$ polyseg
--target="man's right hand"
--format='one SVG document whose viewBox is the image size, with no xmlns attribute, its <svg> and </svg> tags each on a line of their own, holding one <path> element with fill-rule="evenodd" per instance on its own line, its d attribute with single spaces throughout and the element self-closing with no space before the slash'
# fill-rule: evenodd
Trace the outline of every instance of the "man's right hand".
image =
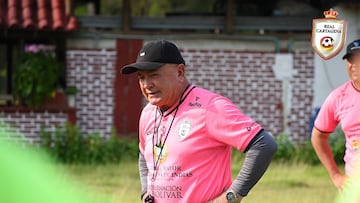
<svg viewBox="0 0 360 203">
<path fill-rule="evenodd" d="M 143 203 L 154 203 L 154 197 L 149 194 L 150 193 L 145 193 L 142 200 Z"/>
<path fill-rule="evenodd" d="M 331 178 L 332 181 L 335 186 L 338 190 L 341 190 L 346 180 L 346 176 L 344 174 L 340 173 L 335 173 L 337 174 L 334 174 Z"/>
<path fill-rule="evenodd" d="M 142 199 L 142 203 L 146 203 L 145 202 L 146 197 L 150 194 L 147 192 L 143 195 Z"/>
<path fill-rule="evenodd" d="M 328 141 L 328 139 L 330 135 L 330 133 L 325 133 L 320 131 L 314 127 L 312 133 L 311 141 L 315 151 L 318 157 L 323 165 L 327 171 L 333 183 L 336 187 L 337 189 L 341 190 L 346 178 L 346 176 L 341 173 L 336 164 L 332 154 L 330 145 Z"/>
</svg>

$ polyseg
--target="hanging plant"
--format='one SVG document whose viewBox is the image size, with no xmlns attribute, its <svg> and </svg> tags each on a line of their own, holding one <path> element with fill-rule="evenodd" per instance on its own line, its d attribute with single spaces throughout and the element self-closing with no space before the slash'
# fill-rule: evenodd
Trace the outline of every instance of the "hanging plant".
<svg viewBox="0 0 360 203">
<path fill-rule="evenodd" d="M 19 65 L 14 72 L 13 89 L 13 93 L 15 101 L 19 101 L 21 104 L 33 107 L 40 107 L 44 100 L 50 98 L 54 93 L 59 83 L 60 63 L 48 52 L 43 51 L 35 52 L 26 52 L 20 57 L 20 61 Z"/>
</svg>

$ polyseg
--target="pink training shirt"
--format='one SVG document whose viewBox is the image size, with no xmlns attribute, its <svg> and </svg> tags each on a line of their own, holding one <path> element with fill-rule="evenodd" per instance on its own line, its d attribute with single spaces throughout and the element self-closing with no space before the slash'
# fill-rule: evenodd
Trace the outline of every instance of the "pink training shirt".
<svg viewBox="0 0 360 203">
<path fill-rule="evenodd" d="M 139 126 L 140 146 L 140 151 L 144 156 L 149 170 L 148 177 L 148 192 L 154 196 L 156 203 L 204 203 L 217 197 L 224 191 L 230 187 L 232 182 L 231 171 L 231 147 L 234 147 L 243 152 L 251 140 L 262 128 L 261 126 L 245 115 L 229 100 L 219 95 L 203 89 L 190 86 L 183 95 L 188 95 L 181 104 L 176 113 L 176 106 L 164 112 L 165 117 L 162 117 L 156 106 L 149 104 L 143 109 Z M 167 132 L 168 135 L 163 148 L 154 146 L 161 139 L 163 143 Z M 154 133 L 157 126 L 158 128 L 158 133 Z M 170 111 L 170 115 L 166 116 Z M 160 150 L 161 154 L 159 158 Z"/>
<path fill-rule="evenodd" d="M 345 134 L 346 140 L 346 148 L 344 160 L 345 162 L 345 170 L 347 175 L 351 175 L 355 167 L 355 162 L 357 162 L 360 145 L 360 92 L 356 90 L 353 86 L 351 81 L 349 81 L 344 84 L 331 92 L 327 98 L 322 106 L 315 122 L 315 127 L 322 132 L 326 132 L 330 133 L 334 131 L 338 124 L 340 123 L 343 130 Z"/>
</svg>

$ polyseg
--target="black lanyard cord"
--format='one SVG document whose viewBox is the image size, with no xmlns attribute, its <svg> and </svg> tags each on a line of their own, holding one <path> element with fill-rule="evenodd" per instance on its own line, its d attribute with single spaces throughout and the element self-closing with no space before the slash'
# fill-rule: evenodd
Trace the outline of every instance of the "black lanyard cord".
<svg viewBox="0 0 360 203">
<path fill-rule="evenodd" d="M 176 107 L 166 115 L 160 114 L 161 115 L 160 120 L 157 127 L 157 113 L 160 109 L 156 108 L 155 116 L 154 131 L 152 139 L 153 155 L 154 172 L 153 175 L 152 180 L 154 181 L 157 175 L 159 164 L 160 166 L 160 158 L 161 156 L 166 142 L 177 113 L 180 106 L 195 87 L 194 85 L 189 91 L 188 91 L 186 95 L 184 95 L 186 91 L 190 86 L 190 84 L 189 84 L 181 95 L 180 100 Z M 174 115 L 172 119 L 169 127 L 167 131 L 163 143 L 162 140 L 162 134 L 159 138 L 158 134 L 159 128 L 160 127 L 162 118 L 167 116 L 171 114 L 174 111 Z M 156 161 L 155 160 L 155 147 L 160 148 Z M 156 133 L 156 143 L 154 142 L 155 136 Z"/>
</svg>

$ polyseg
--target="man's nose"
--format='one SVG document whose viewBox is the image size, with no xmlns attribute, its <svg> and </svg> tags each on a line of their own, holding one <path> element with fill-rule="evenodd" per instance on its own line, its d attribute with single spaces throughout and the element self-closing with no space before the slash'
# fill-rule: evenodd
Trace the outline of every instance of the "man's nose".
<svg viewBox="0 0 360 203">
<path fill-rule="evenodd" d="M 152 81 L 149 79 L 143 79 L 141 82 L 144 88 L 151 88 L 153 85 Z"/>
</svg>

